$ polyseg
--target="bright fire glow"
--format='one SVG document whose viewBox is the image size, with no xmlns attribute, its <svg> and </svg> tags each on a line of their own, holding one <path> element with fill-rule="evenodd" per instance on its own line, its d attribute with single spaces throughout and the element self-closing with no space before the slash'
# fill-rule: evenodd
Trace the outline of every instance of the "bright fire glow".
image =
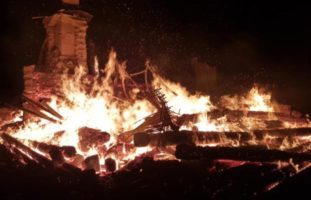
<svg viewBox="0 0 311 200">
<path fill-rule="evenodd" d="M 149 146 L 142 148 L 134 148 L 132 141 L 127 144 L 118 138 L 122 133 L 130 131 L 134 129 L 144 122 L 144 118 L 156 112 L 156 108 L 147 100 L 143 98 L 136 98 L 139 92 L 138 88 L 130 88 L 125 95 L 128 98 L 120 98 L 120 93 L 124 92 L 124 83 L 132 78 L 127 74 L 125 63 L 118 63 L 116 54 L 113 50 L 110 54 L 102 77 L 87 75 L 83 67 L 77 68 L 73 75 L 64 74 L 62 78 L 62 86 L 59 92 L 61 95 L 52 96 L 49 106 L 55 109 L 63 118 L 60 123 L 53 123 L 46 120 L 35 118 L 29 119 L 26 124 L 18 129 L 11 129 L 9 132 L 12 136 L 24 142 L 25 145 L 31 146 L 31 141 L 43 142 L 49 144 L 60 146 L 72 146 L 76 148 L 78 154 L 84 158 L 95 154 L 99 155 L 100 165 L 100 171 L 103 173 L 107 172 L 104 167 L 106 158 L 113 158 L 116 162 L 118 170 L 137 156 L 152 150 Z M 150 85 L 154 88 L 161 88 L 161 92 L 165 95 L 168 105 L 171 110 L 177 116 L 194 114 L 198 116 L 194 120 L 182 125 L 180 129 L 204 131 L 250 131 L 258 127 L 263 127 L 262 121 L 258 122 L 252 119 L 248 118 L 238 122 L 229 120 L 224 116 L 213 119 L 207 114 L 217 108 L 211 102 L 209 96 L 197 93 L 192 94 L 184 87 L 179 84 L 168 80 L 162 77 L 157 73 L 153 73 L 153 79 Z M 256 85 L 249 92 L 246 96 L 242 97 L 234 96 L 235 97 L 226 96 L 222 97 L 220 102 L 222 106 L 233 110 L 274 112 L 274 110 L 271 100 L 271 94 L 262 93 Z M 81 148 L 80 142 L 79 131 L 81 127 L 86 127 L 109 133 L 110 137 L 109 141 L 104 144 L 105 148 L 94 145 L 90 148 L 86 150 Z M 122 84 L 115 84 L 118 77 Z M 159 152 L 157 156 L 162 157 L 163 152 Z M 98 63 L 96 57 L 96 69 L 98 69 Z M 213 143 L 208 145 L 218 145 Z"/>
</svg>

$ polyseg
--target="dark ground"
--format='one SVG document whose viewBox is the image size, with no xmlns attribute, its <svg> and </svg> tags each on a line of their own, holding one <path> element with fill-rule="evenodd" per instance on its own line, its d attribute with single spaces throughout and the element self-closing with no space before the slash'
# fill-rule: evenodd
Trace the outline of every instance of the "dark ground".
<svg viewBox="0 0 311 200">
<path fill-rule="evenodd" d="M 307 4 L 296 1 L 288 3 L 284 1 L 246 1 L 241 0 L 233 1 L 220 0 L 196 1 L 188 1 L 172 0 L 168 1 L 148 0 L 136 0 L 132 1 L 122 0 L 81 0 L 81 8 L 95 15 L 89 30 L 89 39 L 93 40 L 97 46 L 97 53 L 103 64 L 111 46 L 115 48 L 121 60 L 128 60 L 129 70 L 136 71 L 143 68 L 146 58 L 160 65 L 165 73 L 173 80 L 181 81 L 191 89 L 199 88 L 216 96 L 228 93 L 243 92 L 256 81 L 269 87 L 278 101 L 293 105 L 296 109 L 311 113 L 311 95 L 309 91 L 311 84 L 310 77 L 310 8 Z M 22 66 L 35 63 L 45 34 L 40 20 L 31 20 L 32 16 L 50 15 L 60 8 L 61 4 L 54 0 L 11 0 L 1 2 L 2 6 L 1 27 L 1 77 L 0 81 L 1 99 L 10 103 L 17 102 L 23 87 L 22 82 Z M 217 74 L 217 83 L 208 88 L 193 80 L 196 76 L 195 71 L 191 65 L 191 61 L 195 56 L 199 61 L 216 68 Z"/>
</svg>

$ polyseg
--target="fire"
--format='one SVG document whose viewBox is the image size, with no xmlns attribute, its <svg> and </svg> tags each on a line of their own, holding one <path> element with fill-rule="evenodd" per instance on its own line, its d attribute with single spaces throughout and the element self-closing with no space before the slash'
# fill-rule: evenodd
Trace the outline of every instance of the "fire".
<svg viewBox="0 0 311 200">
<path fill-rule="evenodd" d="M 140 98 L 141 87 L 126 88 L 126 82 L 131 81 L 137 86 L 130 75 L 126 71 L 126 67 L 125 62 L 121 63 L 118 62 L 116 52 L 112 51 L 110 55 L 104 71 L 96 70 L 97 76 L 88 76 L 83 67 L 77 68 L 74 74 L 70 75 L 66 73 L 62 76 L 61 89 L 58 94 L 53 95 L 49 103 L 48 101 L 49 106 L 56 110 L 63 118 L 60 123 L 55 123 L 42 119 L 34 118 L 28 119 L 23 126 L 18 129 L 9 129 L 9 134 L 18 139 L 28 146 L 32 147 L 38 152 L 48 157 L 48 155 L 33 146 L 33 141 L 59 146 L 69 146 L 73 147 L 77 150 L 77 154 L 85 158 L 94 155 L 98 155 L 100 164 L 100 172 L 105 173 L 108 171 L 104 168 L 107 158 L 112 158 L 116 163 L 116 169 L 119 169 L 138 156 L 154 150 L 150 146 L 142 147 L 135 147 L 132 142 L 127 142 L 120 140 L 119 136 L 122 136 L 126 132 L 130 132 L 144 123 L 146 117 L 152 116 L 158 111 L 153 104 L 145 98 Z M 165 95 L 168 107 L 171 111 L 173 115 L 173 121 L 184 115 L 194 115 L 196 117 L 188 122 L 180 125 L 180 130 L 208 131 L 216 131 L 220 132 L 231 131 L 252 131 L 259 127 L 261 128 L 266 126 L 261 119 L 259 122 L 251 118 L 243 118 L 239 121 L 232 120 L 229 115 L 213 118 L 211 113 L 218 109 L 210 100 L 209 96 L 198 93 L 192 94 L 184 87 L 179 84 L 168 80 L 157 73 L 154 66 L 146 65 L 152 73 L 153 77 L 151 84 L 152 88 L 161 88 L 161 92 Z M 242 111 L 242 113 L 254 111 L 274 112 L 274 107 L 271 100 L 271 94 L 262 92 L 258 86 L 254 86 L 246 95 L 241 97 L 235 96 L 223 96 L 220 101 L 220 106 L 233 110 Z M 109 134 L 109 139 L 102 145 L 97 145 L 93 144 L 87 149 L 82 148 L 80 132 L 82 127 L 86 127 L 95 132 L 102 134 Z M 157 152 L 158 157 L 170 157 L 168 152 L 161 150 Z M 288 146 L 284 140 L 281 148 Z M 205 144 L 215 146 L 220 145 L 217 143 Z M 73 164 L 80 168 L 82 164 Z M 98 62 L 96 61 L 96 69 L 98 69 Z M 120 97 L 120 93 L 123 94 L 124 99 Z M 66 158 L 69 162 L 73 159 Z M 121 84 L 117 84 L 118 80 Z"/>
<path fill-rule="evenodd" d="M 161 88 L 166 97 L 168 101 L 168 106 L 171 107 L 172 111 L 179 114 L 190 114 L 210 111 L 214 107 L 210 101 L 210 97 L 206 95 L 199 94 L 199 93 L 192 95 L 188 92 L 186 88 L 182 86 L 178 83 L 174 83 L 160 76 L 155 74 L 154 77 L 152 84 L 154 88 Z"/>
<path fill-rule="evenodd" d="M 136 100 L 133 102 L 121 101 L 117 99 L 114 93 L 111 78 L 115 72 L 115 68 L 120 66 L 116 59 L 116 52 L 111 52 L 106 68 L 106 73 L 102 80 L 96 82 L 97 76 L 93 80 L 89 80 L 83 67 L 78 68 L 73 76 L 63 75 L 62 82 L 62 94 L 66 94 L 63 100 L 57 96 L 53 96 L 49 105 L 62 115 L 63 119 L 60 124 L 54 123 L 44 120 L 33 120 L 27 123 L 24 127 L 19 130 L 13 130 L 9 133 L 15 137 L 26 141 L 38 141 L 61 146 L 73 146 L 85 157 L 89 156 L 98 153 L 93 149 L 88 152 L 83 152 L 79 147 L 79 139 L 78 130 L 82 127 L 87 127 L 101 130 L 111 134 L 110 140 L 107 144 L 107 149 L 116 143 L 116 136 L 125 131 L 131 130 L 139 125 L 138 121 L 153 113 L 155 109 L 147 100 Z M 60 137 L 55 137 L 54 133 L 60 132 L 65 131 Z M 89 92 L 85 86 L 91 84 Z"/>
<path fill-rule="evenodd" d="M 197 119 L 192 122 L 191 122 L 188 124 L 183 125 L 181 128 L 183 130 L 188 130 L 207 131 L 226 131 L 230 129 L 229 124 L 227 121 L 226 117 L 222 117 L 217 119 L 218 120 L 213 120 L 209 118 L 206 112 L 202 113 L 200 113 L 197 118 Z"/>
<path fill-rule="evenodd" d="M 197 127 L 199 131 L 223 131 L 228 130 L 228 126 L 227 123 L 226 118 L 220 118 L 214 121 L 211 121 L 208 117 L 206 113 L 202 113 L 204 114 L 200 114 L 198 119 L 196 123 L 193 125 Z"/>
<path fill-rule="evenodd" d="M 245 104 L 249 106 L 249 110 L 252 111 L 258 111 L 273 112 L 274 110 L 274 109 L 271 102 L 271 95 L 269 92 L 268 94 L 260 93 L 259 88 L 256 86 L 249 91 L 249 92 L 244 102 Z"/>
<path fill-rule="evenodd" d="M 274 106 L 271 100 L 271 94 L 269 93 L 265 93 L 264 90 L 259 88 L 259 86 L 255 85 L 254 86 L 245 96 L 240 96 L 234 95 L 236 96 L 230 96 L 228 95 L 222 96 L 220 103 L 225 107 L 233 110 L 237 110 L 242 109 L 248 111 L 256 111 L 273 112 L 274 110 Z"/>
</svg>

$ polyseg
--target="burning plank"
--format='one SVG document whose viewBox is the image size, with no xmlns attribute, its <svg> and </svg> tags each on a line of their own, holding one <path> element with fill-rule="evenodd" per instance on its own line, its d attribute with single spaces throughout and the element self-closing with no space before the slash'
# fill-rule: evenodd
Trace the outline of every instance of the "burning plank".
<svg viewBox="0 0 311 200">
<path fill-rule="evenodd" d="M 240 120 L 244 117 L 257 119 L 269 122 L 272 119 L 278 119 L 279 122 L 284 122 L 297 123 L 302 125 L 306 125 L 309 123 L 307 119 L 306 118 L 298 117 L 287 114 L 275 112 L 255 111 L 232 110 L 227 109 L 215 109 L 206 113 L 209 118 L 212 119 L 217 119 L 226 116 L 229 123 L 230 122 L 236 122 Z M 177 122 L 180 126 L 181 125 L 190 121 L 195 121 L 201 113 L 196 113 L 194 114 L 185 114 L 179 117 L 178 116 Z M 271 121 L 275 121 L 277 120 L 273 120 Z"/>
<path fill-rule="evenodd" d="M 25 101 L 29 104 L 23 104 L 24 109 L 26 109 L 32 111 L 31 114 L 35 114 L 40 117 L 48 120 L 53 122 L 57 122 L 58 121 L 48 116 L 42 112 L 40 111 L 42 110 L 59 119 L 62 120 L 63 118 L 62 116 L 47 104 L 43 101 L 44 102 L 39 103 L 29 98 L 24 95 L 23 94 L 22 99 L 27 100 Z"/>
<path fill-rule="evenodd" d="M 151 146 L 163 146 L 181 144 L 186 144 L 197 143 L 199 144 L 216 143 L 232 141 L 238 141 L 242 143 L 252 140 L 252 134 L 245 132 L 212 132 L 214 131 L 206 132 L 196 132 L 183 130 L 181 131 L 168 131 L 161 133 L 156 133 L 156 134 L 144 132 L 136 133 L 134 135 L 134 145 L 138 147 L 150 145 Z"/>
<path fill-rule="evenodd" d="M 268 149 L 256 146 L 234 147 L 202 147 L 191 145 L 181 144 L 183 145 L 177 145 L 175 154 L 176 158 L 189 160 L 194 159 L 227 159 L 236 160 L 257 161 L 262 162 L 285 161 L 289 161 L 291 158 L 295 162 L 311 161 L 311 154 L 303 153 L 298 153 L 288 152 L 277 150 L 268 150 Z"/>
<path fill-rule="evenodd" d="M 27 104 L 23 104 L 23 107 L 19 108 L 22 110 L 25 112 L 26 112 L 35 116 L 49 121 L 53 123 L 59 123 L 59 121 L 55 119 L 48 116 L 40 111 L 36 109 L 31 105 Z"/>
<path fill-rule="evenodd" d="M 284 137 L 288 136 L 291 137 L 298 137 L 311 136 L 311 128 L 309 127 L 304 127 L 302 128 L 293 128 L 279 129 L 261 130 L 255 130 L 254 132 L 255 136 L 259 139 L 263 139 L 263 137 L 267 135 L 271 136 Z"/>
</svg>

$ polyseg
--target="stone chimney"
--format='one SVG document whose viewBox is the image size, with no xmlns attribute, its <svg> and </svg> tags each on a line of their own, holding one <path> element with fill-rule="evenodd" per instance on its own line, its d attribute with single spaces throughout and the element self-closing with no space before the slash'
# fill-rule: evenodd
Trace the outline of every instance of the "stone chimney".
<svg viewBox="0 0 311 200">
<path fill-rule="evenodd" d="M 62 9 L 55 14 L 48 17 L 44 17 L 43 22 L 47 34 L 40 53 L 38 62 L 36 66 L 36 71 L 55 73 L 60 73 L 67 70 L 72 71 L 76 67 L 80 65 L 87 69 L 87 55 L 86 34 L 88 26 L 88 22 L 92 19 L 92 15 L 84 11 L 78 10 L 66 10 Z"/>
<path fill-rule="evenodd" d="M 42 46 L 38 61 L 36 65 L 24 66 L 23 70 L 24 74 L 24 95 L 34 100 L 38 101 L 44 99 L 50 99 L 51 95 L 63 96 L 61 88 L 61 83 L 62 73 L 67 71 L 69 72 L 73 72 L 74 68 L 78 66 L 83 66 L 87 71 L 87 55 L 86 34 L 88 26 L 88 22 L 92 19 L 92 15 L 78 9 L 77 5 L 73 3 L 78 1 L 76 0 L 70 0 L 66 1 L 63 1 L 64 5 L 67 9 L 63 9 L 51 16 L 43 18 L 43 23 L 46 30 L 46 37 Z"/>
</svg>

